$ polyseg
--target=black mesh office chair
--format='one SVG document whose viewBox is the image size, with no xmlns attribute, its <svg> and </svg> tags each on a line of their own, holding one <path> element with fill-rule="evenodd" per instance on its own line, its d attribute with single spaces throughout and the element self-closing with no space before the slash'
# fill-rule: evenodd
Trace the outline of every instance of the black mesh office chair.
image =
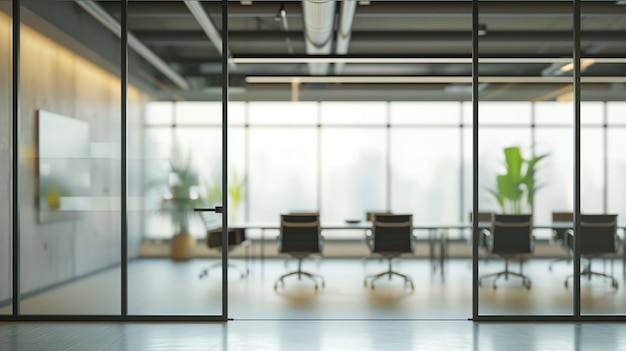
<svg viewBox="0 0 626 351">
<path fill-rule="evenodd" d="M 487 250 L 487 244 L 486 237 L 488 234 L 488 230 L 485 230 L 487 225 L 490 229 L 494 214 L 493 212 L 478 212 L 478 219 L 480 232 L 479 239 L 479 246 Z M 469 222 L 472 223 L 473 219 L 473 214 L 471 211 L 469 214 Z M 470 231 L 471 233 L 471 228 Z M 471 234 L 470 237 L 471 239 Z"/>
<path fill-rule="evenodd" d="M 561 245 L 565 249 L 566 253 L 566 257 L 562 257 L 551 260 L 547 268 L 551 271 L 554 264 L 558 262 L 565 261 L 570 262 L 571 258 L 567 236 L 567 232 L 568 228 L 552 228 L 552 241 Z M 554 225 L 565 224 L 572 225 L 573 219 L 573 212 L 552 212 L 552 221 Z"/>
<path fill-rule="evenodd" d="M 505 259 L 505 267 L 504 271 L 483 275 L 479 279 L 479 287 L 484 279 L 493 278 L 493 288 L 496 289 L 496 281 L 502 276 L 506 279 L 510 276 L 520 277 L 524 286 L 529 290 L 531 286 L 531 281 L 529 277 L 523 274 L 523 259 L 534 251 L 534 238 L 532 234 L 532 215 L 509 215 L 495 214 L 491 228 L 488 233 L 487 239 L 488 251 L 493 254 Z M 509 260 L 514 258 L 520 258 L 520 272 L 514 272 L 509 270 Z"/>
<path fill-rule="evenodd" d="M 246 238 L 245 229 L 243 228 L 228 228 L 228 250 L 229 252 L 239 247 L 245 247 L 245 267 L 242 267 L 234 262 L 229 258 L 228 263 L 228 267 L 237 271 L 242 279 L 246 277 L 249 273 L 248 265 L 249 251 L 248 252 L 250 241 Z M 213 229 L 207 231 L 206 242 L 209 249 L 213 249 L 221 252 L 222 248 L 222 227 Z M 208 276 L 211 270 L 222 266 L 222 262 L 221 261 L 205 268 L 200 272 L 199 277 L 201 279 Z"/>
<path fill-rule="evenodd" d="M 580 225 L 580 232 L 576 235 L 580 235 L 580 251 L 581 257 L 587 260 L 587 265 L 581 270 L 580 275 L 585 276 L 590 280 L 592 276 L 600 276 L 610 279 L 612 287 L 618 289 L 618 281 L 611 275 L 593 271 L 591 267 L 591 263 L 592 259 L 605 255 L 618 253 L 619 245 L 617 233 L 617 215 L 612 214 L 594 215 L 589 215 L 581 214 Z M 574 235 L 573 230 L 568 230 L 568 245 L 573 251 Z M 568 280 L 574 276 L 570 274 L 565 281 L 565 286 L 568 287 Z"/>
<path fill-rule="evenodd" d="M 364 280 L 364 285 L 366 288 L 369 280 L 371 280 L 370 285 L 371 289 L 374 289 L 374 281 L 386 276 L 391 280 L 392 276 L 398 276 L 404 279 L 405 285 L 409 285 L 413 291 L 414 285 L 409 276 L 392 270 L 392 259 L 406 253 L 414 253 L 415 243 L 413 234 L 412 215 L 403 215 L 399 214 L 395 215 L 378 214 L 373 217 L 372 233 L 370 247 L 372 253 L 379 254 L 388 259 L 388 270 L 381 273 L 368 275 Z"/>
<path fill-rule="evenodd" d="M 367 211 L 364 219 L 368 222 L 373 222 L 376 215 L 391 215 L 393 212 L 385 211 Z M 369 228 L 364 230 L 364 240 L 371 253 L 372 251 L 372 230 L 373 229 Z M 368 259 L 376 258 L 381 259 L 381 255 L 374 253 L 369 254 L 371 255 L 366 256 L 361 259 L 363 265 L 366 264 Z"/>
<path fill-rule="evenodd" d="M 302 260 L 312 254 L 321 254 L 323 246 L 323 242 L 321 232 L 319 214 L 290 214 L 288 215 L 281 215 L 280 232 L 278 239 L 278 249 L 280 253 L 287 253 L 294 257 L 298 260 L 298 267 L 296 271 L 291 272 L 284 274 L 277 279 L 274 285 L 274 289 L 277 289 L 279 284 L 284 285 L 284 279 L 289 276 L 296 275 L 299 280 L 304 276 L 309 278 L 314 281 L 316 291 L 318 288 L 318 279 L 323 289 L 325 285 L 324 279 L 320 275 L 308 272 L 302 271 Z"/>
</svg>

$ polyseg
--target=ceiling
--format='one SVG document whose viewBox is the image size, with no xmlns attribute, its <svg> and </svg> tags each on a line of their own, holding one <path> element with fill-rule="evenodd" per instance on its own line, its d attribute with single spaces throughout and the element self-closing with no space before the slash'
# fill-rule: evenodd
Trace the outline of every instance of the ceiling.
<svg viewBox="0 0 626 351">
<path fill-rule="evenodd" d="M 472 1 L 345 1 L 305 0 L 301 1 L 230 1 L 228 24 L 229 83 L 231 99 L 260 100 L 395 100 L 471 100 Z M 558 71 L 573 52 L 573 36 L 572 1 L 480 1 L 479 22 L 485 31 L 479 38 L 481 100 L 553 100 L 564 97 L 571 89 L 572 71 Z M 129 1 L 128 26 L 132 36 L 166 64 L 169 75 L 149 60 L 142 59 L 128 69 L 148 72 L 154 99 L 219 100 L 222 81 L 222 6 L 220 1 Z M 583 57 L 593 57 L 597 60 L 582 72 L 585 77 L 603 77 L 582 85 L 583 100 L 626 100 L 626 6 L 614 1 L 584 1 L 581 10 L 581 48 Z M 120 6 L 117 2 L 102 1 L 94 3 L 119 22 Z M 255 77 L 291 77 L 282 83 L 252 83 Z M 346 78 L 360 78 L 361 84 L 341 82 Z M 305 62 L 309 58 L 317 56 L 327 62 Z M 338 58 L 351 59 L 346 63 L 337 63 Z M 292 83 L 295 75 L 301 81 Z M 315 76 L 315 82 L 306 81 Z"/>
</svg>

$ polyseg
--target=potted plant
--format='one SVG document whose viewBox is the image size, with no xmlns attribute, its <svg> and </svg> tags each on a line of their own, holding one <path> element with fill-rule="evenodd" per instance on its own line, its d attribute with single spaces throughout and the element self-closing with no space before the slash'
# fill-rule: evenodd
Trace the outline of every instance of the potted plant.
<svg viewBox="0 0 626 351">
<path fill-rule="evenodd" d="M 229 205 L 229 214 L 230 216 L 229 221 L 232 223 L 236 221 L 238 208 L 245 195 L 245 184 L 246 180 L 245 176 L 239 177 L 237 172 L 233 171 L 231 181 L 228 185 Z M 217 176 L 211 181 L 205 181 L 206 203 L 210 206 L 217 204 L 221 204 L 222 200 L 221 181 L 221 176 Z"/>
<path fill-rule="evenodd" d="M 195 240 L 189 231 L 189 224 L 192 217 L 198 214 L 194 212 L 194 208 L 204 203 L 199 193 L 198 175 L 191 163 L 191 154 L 183 157 L 177 147 L 170 161 L 170 166 L 166 182 L 167 184 L 166 190 L 161 202 L 160 212 L 169 218 L 174 229 L 174 234 L 171 241 L 171 257 L 176 260 L 185 260 L 191 258 L 191 251 L 195 243 Z"/>
<path fill-rule="evenodd" d="M 512 146 L 504 149 L 506 173 L 497 175 L 496 180 L 497 188 L 488 189 L 491 194 L 496 198 L 503 213 L 520 214 L 526 212 L 532 212 L 534 196 L 536 192 L 540 187 L 535 183 L 535 168 L 538 162 L 548 156 L 548 154 L 543 154 L 527 159 L 523 158 L 519 146 Z"/>
</svg>

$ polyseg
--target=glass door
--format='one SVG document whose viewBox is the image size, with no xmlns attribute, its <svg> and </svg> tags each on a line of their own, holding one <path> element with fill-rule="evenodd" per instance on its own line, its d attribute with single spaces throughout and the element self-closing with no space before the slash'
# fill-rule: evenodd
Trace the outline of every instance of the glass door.
<svg viewBox="0 0 626 351">
<path fill-rule="evenodd" d="M 226 320 L 226 239 L 227 215 L 225 209 L 225 153 L 225 107 L 222 86 L 226 82 L 222 62 L 222 26 L 222 7 L 220 2 L 182 1 L 165 2 L 131 1 L 128 5 L 129 64 L 128 107 L 128 204 L 128 316 L 200 316 L 211 319 Z M 209 92 L 218 100 L 208 104 L 199 101 L 209 99 Z M 117 18 L 116 6 L 106 11 Z"/>
</svg>

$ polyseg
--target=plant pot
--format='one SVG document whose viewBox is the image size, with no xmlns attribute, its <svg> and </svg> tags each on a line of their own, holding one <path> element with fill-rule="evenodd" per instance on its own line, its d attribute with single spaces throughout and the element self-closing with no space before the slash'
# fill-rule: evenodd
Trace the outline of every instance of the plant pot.
<svg viewBox="0 0 626 351">
<path fill-rule="evenodd" d="M 195 239 L 188 233 L 181 233 L 173 236 L 171 243 L 171 258 L 175 260 L 187 260 L 191 258 L 192 249 L 195 244 Z"/>
</svg>

